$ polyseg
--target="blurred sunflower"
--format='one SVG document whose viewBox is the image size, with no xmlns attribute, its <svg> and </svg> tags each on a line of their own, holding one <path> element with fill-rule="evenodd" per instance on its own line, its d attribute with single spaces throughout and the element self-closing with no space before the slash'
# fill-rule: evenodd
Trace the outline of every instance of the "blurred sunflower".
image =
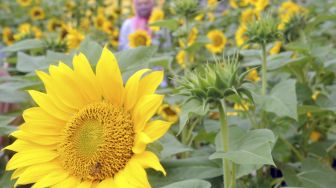
<svg viewBox="0 0 336 188">
<path fill-rule="evenodd" d="M 257 82 L 261 79 L 259 75 L 258 76 L 258 72 L 257 69 L 253 68 L 255 69 L 248 71 L 250 72 L 246 75 L 246 79 L 254 82 Z"/>
<path fill-rule="evenodd" d="M 235 9 L 241 7 L 246 7 L 248 5 L 248 1 L 250 0 L 229 0 L 229 5 L 233 8 Z"/>
<path fill-rule="evenodd" d="M 48 20 L 47 27 L 48 31 L 55 31 L 63 25 L 62 21 L 58 20 L 60 19 L 54 18 L 52 18 Z"/>
<path fill-rule="evenodd" d="M 247 24 L 252 21 L 257 20 L 259 16 L 255 9 L 249 8 L 245 9 L 241 14 L 240 19 L 240 24 Z"/>
<path fill-rule="evenodd" d="M 20 6 L 24 7 L 29 6 L 32 2 L 32 0 L 16 0 L 16 1 Z"/>
<path fill-rule="evenodd" d="M 308 10 L 295 3 L 291 1 L 287 1 L 282 3 L 278 10 L 278 14 L 280 19 L 280 23 L 278 27 L 278 29 L 283 30 L 286 24 L 287 23 L 288 23 L 293 16 L 297 14 L 306 14 Z"/>
<path fill-rule="evenodd" d="M 270 50 L 270 55 L 274 55 L 279 53 L 281 49 L 282 45 L 282 42 L 280 41 L 276 41 L 274 45 Z"/>
<path fill-rule="evenodd" d="M 97 64 L 95 74 L 84 54 L 76 55 L 73 60 L 73 69 L 61 62 L 58 66 L 53 65 L 49 67 L 49 74 L 41 71 L 36 72 L 45 85 L 46 93 L 31 90 L 29 93 L 38 105 L 24 111 L 23 116 L 25 123 L 16 131 L 11 134 L 18 140 L 5 148 L 16 152 L 7 164 L 6 170 L 15 170 L 11 178 L 17 178 L 16 185 L 25 184 L 34 184 L 33 187 L 54 187 L 58 188 L 71 187 L 83 187 L 92 188 L 97 187 L 146 188 L 150 187 L 145 169 L 149 167 L 166 174 L 155 154 L 146 150 L 146 146 L 164 135 L 172 123 L 160 120 L 150 120 L 162 103 L 164 96 L 154 93 L 163 78 L 163 72 L 143 69 L 132 75 L 124 86 L 116 57 L 105 47 Z"/>
<path fill-rule="evenodd" d="M 164 12 L 160 9 L 157 8 L 153 10 L 149 19 L 149 24 L 159 21 L 159 20 L 163 20 L 164 18 Z M 160 27 L 154 26 L 149 27 L 154 31 L 159 31 L 160 29 Z"/>
<path fill-rule="evenodd" d="M 14 35 L 11 29 L 12 28 L 6 27 L 4 27 L 2 31 L 2 38 L 3 42 L 7 45 L 10 45 L 14 43 L 15 41 Z"/>
<path fill-rule="evenodd" d="M 235 37 L 236 45 L 240 47 L 242 47 L 242 45 L 246 42 L 247 38 L 247 37 L 245 33 L 247 30 L 247 28 L 245 24 L 241 24 L 238 28 L 236 32 L 235 33 Z M 243 48 L 246 48 L 246 46 L 243 46 Z"/>
<path fill-rule="evenodd" d="M 248 3 L 254 6 L 257 12 L 260 12 L 264 10 L 269 4 L 269 0 L 247 0 Z"/>
<path fill-rule="evenodd" d="M 319 140 L 321 137 L 321 133 L 317 131 L 312 131 L 309 136 L 310 141 L 315 142 L 319 141 Z"/>
<path fill-rule="evenodd" d="M 214 53 L 218 53 L 222 52 L 225 47 L 226 43 L 227 43 L 227 39 L 222 31 L 218 30 L 211 30 L 207 35 L 210 41 L 210 43 L 206 45 L 206 47 L 210 52 Z"/>
<path fill-rule="evenodd" d="M 215 7 L 218 3 L 218 0 L 207 0 L 207 5 L 211 7 Z"/>
<path fill-rule="evenodd" d="M 186 63 L 189 62 L 187 63 L 192 63 L 194 59 L 194 57 L 190 54 L 188 54 L 185 50 L 181 50 L 177 53 L 176 58 L 176 60 L 178 64 L 179 64 L 181 68 L 186 68 Z"/>
<path fill-rule="evenodd" d="M 45 14 L 44 10 L 40 7 L 34 6 L 36 7 L 32 7 L 30 11 L 30 15 L 33 21 L 34 20 L 40 20 L 45 18 Z"/>
<path fill-rule="evenodd" d="M 42 29 L 37 28 L 39 27 L 33 26 L 31 29 L 32 34 L 33 32 L 34 37 L 38 39 L 42 38 L 43 34 L 44 33 L 40 30 Z"/>
<path fill-rule="evenodd" d="M 141 46 L 150 46 L 151 44 L 151 38 L 148 33 L 144 30 L 138 30 L 128 36 L 129 41 L 129 45 L 132 49 L 133 48 Z"/>
<path fill-rule="evenodd" d="M 107 22 L 107 21 L 104 15 L 100 14 L 98 14 L 94 20 L 94 24 L 97 29 L 102 30 L 103 30 L 104 23 Z"/>
<path fill-rule="evenodd" d="M 89 18 L 87 17 L 85 17 L 81 19 L 80 24 L 81 29 L 86 30 L 88 30 L 90 27 L 91 22 Z"/>
<path fill-rule="evenodd" d="M 66 35 L 68 48 L 71 49 L 77 48 L 84 39 L 86 37 L 83 34 L 76 29 L 70 27 L 69 29 L 68 27 L 68 34 Z"/>
<path fill-rule="evenodd" d="M 164 104 L 160 106 L 157 113 L 165 120 L 169 122 L 170 122 L 174 123 L 178 121 L 180 112 L 181 111 L 179 107 L 176 105 L 174 105 Z"/>
<path fill-rule="evenodd" d="M 30 36 L 32 33 L 31 27 L 32 28 L 31 24 L 27 23 L 23 23 L 21 24 L 20 24 L 18 28 L 18 32 L 14 35 L 15 40 L 17 41 L 22 39 L 26 37 L 30 37 Z"/>
</svg>

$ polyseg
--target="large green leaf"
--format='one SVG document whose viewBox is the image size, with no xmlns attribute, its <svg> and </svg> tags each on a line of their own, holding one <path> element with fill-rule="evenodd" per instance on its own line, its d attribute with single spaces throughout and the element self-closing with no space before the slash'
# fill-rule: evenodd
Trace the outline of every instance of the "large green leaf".
<svg viewBox="0 0 336 188">
<path fill-rule="evenodd" d="M 188 151 L 192 151 L 192 149 L 184 145 L 178 141 L 176 137 L 169 133 L 167 133 L 157 142 L 162 145 L 162 149 L 160 153 L 161 158 L 166 158 L 172 156 L 172 155 Z"/>
<path fill-rule="evenodd" d="M 212 185 L 208 182 L 204 180 L 196 179 L 189 179 L 191 180 L 186 180 L 173 183 L 166 186 L 161 187 L 164 188 L 179 188 L 183 187 L 192 188 L 210 188 L 211 186 Z"/>
<path fill-rule="evenodd" d="M 254 99 L 258 107 L 258 104 L 264 111 L 275 113 L 277 116 L 282 117 L 290 117 L 296 120 L 297 120 L 298 116 L 297 115 L 297 101 L 295 85 L 296 80 L 284 80 L 286 81 L 282 81 L 273 87 L 269 95 L 263 96 L 256 94 L 254 95 Z"/>
<path fill-rule="evenodd" d="M 7 135 L 16 130 L 16 127 L 8 125 L 10 123 L 15 119 L 15 117 L 9 116 L 0 116 L 0 136 L 4 136 Z"/>
<path fill-rule="evenodd" d="M 22 52 L 19 52 L 16 66 L 17 70 L 21 72 L 32 72 L 36 70 L 47 69 L 49 65 L 49 64 L 46 60 L 45 56 L 31 56 L 26 54 Z"/>
<path fill-rule="evenodd" d="M 24 102 L 28 101 L 29 98 L 26 92 L 21 91 L 1 90 L 0 93 L 0 102 L 13 103 L 17 103 Z"/>
<path fill-rule="evenodd" d="M 303 185 L 303 187 L 308 188 L 328 188 L 335 187 L 336 183 L 336 173 L 331 167 L 326 165 L 315 159 L 309 158 L 303 162 L 302 167 L 302 172 L 298 174 L 297 173 L 298 178 L 302 181 Z"/>
<path fill-rule="evenodd" d="M 99 44 L 88 37 L 80 44 L 80 46 L 77 52 L 82 52 L 86 56 L 89 61 L 91 65 L 96 65 L 100 57 L 102 52 L 102 48 Z"/>
<path fill-rule="evenodd" d="M 223 152 L 221 145 L 221 138 L 219 133 L 216 139 L 216 144 L 217 152 L 216 152 L 210 156 L 210 159 L 225 158 L 230 160 L 237 164 L 244 165 L 261 165 L 266 164 L 275 165 L 272 158 L 271 151 L 271 147 L 275 140 L 274 134 L 271 130 L 265 129 L 260 129 L 249 131 L 243 129 L 236 126 L 232 126 L 229 130 L 229 152 Z"/>
<path fill-rule="evenodd" d="M 7 52 L 15 52 L 25 50 L 31 49 L 42 48 L 46 45 L 45 44 L 43 41 L 36 39 L 28 39 L 20 41 L 16 43 L 14 43 L 14 44 L 0 50 L 0 51 Z"/>
</svg>

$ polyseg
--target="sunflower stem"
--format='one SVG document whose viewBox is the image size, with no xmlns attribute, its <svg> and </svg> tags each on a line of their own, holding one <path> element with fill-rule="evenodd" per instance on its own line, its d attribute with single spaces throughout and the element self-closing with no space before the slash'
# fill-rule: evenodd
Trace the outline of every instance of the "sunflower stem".
<svg viewBox="0 0 336 188">
<path fill-rule="evenodd" d="M 267 85 L 267 61 L 266 57 L 267 59 L 266 44 L 264 43 L 261 44 L 262 48 L 262 58 L 261 56 L 262 60 L 262 95 L 264 96 L 266 95 Z"/>
<path fill-rule="evenodd" d="M 221 101 L 219 106 L 218 107 L 220 115 L 221 131 L 222 141 L 223 149 L 224 153 L 229 151 L 229 136 L 228 129 L 227 116 L 225 112 L 225 102 L 223 101 Z M 236 175 L 231 174 L 230 165 L 230 161 L 226 159 L 223 158 L 223 174 L 224 188 L 228 188 L 235 183 L 232 184 L 231 182 L 232 178 L 231 179 L 232 175 L 234 176 Z"/>
</svg>

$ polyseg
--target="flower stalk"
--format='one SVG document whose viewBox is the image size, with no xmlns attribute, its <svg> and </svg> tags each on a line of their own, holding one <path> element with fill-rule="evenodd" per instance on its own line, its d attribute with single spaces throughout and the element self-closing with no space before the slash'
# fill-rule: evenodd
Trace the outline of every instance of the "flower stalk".
<svg viewBox="0 0 336 188">
<path fill-rule="evenodd" d="M 262 52 L 261 56 L 262 60 L 262 95 L 265 96 L 267 91 L 267 57 L 266 44 L 262 43 L 264 44 L 261 44 L 262 48 Z"/>
</svg>

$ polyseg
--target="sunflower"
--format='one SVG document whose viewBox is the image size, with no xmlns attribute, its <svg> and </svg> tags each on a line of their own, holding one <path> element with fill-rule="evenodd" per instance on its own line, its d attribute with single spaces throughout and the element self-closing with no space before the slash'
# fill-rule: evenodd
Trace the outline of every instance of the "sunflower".
<svg viewBox="0 0 336 188">
<path fill-rule="evenodd" d="M 10 45 L 14 43 L 15 41 L 15 39 L 12 31 L 11 28 L 7 27 L 5 27 L 4 29 L 3 27 L 2 34 L 2 38 L 4 42 L 6 45 Z"/>
<path fill-rule="evenodd" d="M 138 30 L 128 36 L 129 41 L 129 45 L 132 49 L 133 48 L 141 46 L 150 46 L 151 44 L 151 38 L 148 33 L 144 30 Z"/>
<path fill-rule="evenodd" d="M 149 24 L 156 22 L 160 20 L 163 20 L 165 15 L 164 16 L 164 12 L 160 9 L 157 9 L 157 8 L 153 10 L 149 19 Z M 159 31 L 160 29 L 160 27 L 156 26 L 151 26 L 151 28 L 150 26 L 151 30 L 155 31 Z"/>
<path fill-rule="evenodd" d="M 33 20 L 40 20 L 45 18 L 45 14 L 43 9 L 40 7 L 33 7 L 30 11 L 30 15 Z"/>
<path fill-rule="evenodd" d="M 178 121 L 180 112 L 181 111 L 179 107 L 176 105 L 163 104 L 158 110 L 158 114 L 165 120 L 169 122 L 170 122 L 174 123 Z"/>
<path fill-rule="evenodd" d="M 314 130 L 314 131 L 311 132 L 309 136 L 310 141 L 315 142 L 319 141 L 321 137 L 321 133 L 319 132 Z"/>
<path fill-rule="evenodd" d="M 209 43 L 211 44 L 207 44 L 206 47 L 209 51 L 213 53 L 217 53 L 222 52 L 226 44 L 227 40 L 227 39 L 222 31 L 216 30 L 211 30 L 207 35 L 207 36 L 211 42 Z"/>
<path fill-rule="evenodd" d="M 32 34 L 32 25 L 28 23 L 23 23 L 19 25 L 18 29 L 18 33 L 17 33 L 14 35 L 14 39 L 17 41 L 27 37 L 30 37 Z"/>
<path fill-rule="evenodd" d="M 237 46 L 242 47 L 247 39 L 247 35 L 246 37 L 245 33 L 247 30 L 247 28 L 245 24 L 241 24 L 238 28 L 236 32 L 235 33 L 235 39 Z M 245 46 L 244 46 L 245 48 L 247 47 Z"/>
<path fill-rule="evenodd" d="M 243 24 L 247 24 L 252 21 L 257 20 L 259 16 L 257 12 L 256 11 L 256 10 L 249 8 L 245 9 L 241 14 L 240 19 L 240 23 Z"/>
<path fill-rule="evenodd" d="M 67 44 L 69 49 L 73 49 L 78 47 L 83 40 L 84 40 L 85 36 L 80 32 L 76 29 L 72 28 L 68 28 L 68 32 L 66 36 L 67 40 Z"/>
<path fill-rule="evenodd" d="M 94 24 L 97 29 L 102 30 L 103 30 L 104 23 L 108 22 L 107 21 L 104 15 L 100 14 L 98 14 L 96 18 L 94 20 Z"/>
<path fill-rule="evenodd" d="M 269 0 L 247 0 L 248 3 L 254 6 L 257 12 L 260 12 L 264 10 L 269 4 Z"/>
<path fill-rule="evenodd" d="M 190 32 L 187 39 L 187 46 L 191 46 L 196 40 L 198 36 L 199 31 L 198 30 L 196 27 L 193 27 Z M 186 47 L 185 42 L 181 39 L 180 38 L 179 43 L 180 47 L 184 48 Z"/>
<path fill-rule="evenodd" d="M 192 63 L 194 60 L 194 56 L 190 54 L 188 54 L 185 50 L 181 50 L 177 53 L 176 58 L 177 63 L 181 66 L 180 67 L 184 69 L 185 67 L 186 69 L 186 64 L 188 63 Z"/>
<path fill-rule="evenodd" d="M 258 82 L 260 79 L 260 75 L 259 77 L 258 72 L 255 68 L 252 70 L 250 70 L 246 76 L 246 79 L 254 82 Z"/>
<path fill-rule="evenodd" d="M 55 31 L 63 25 L 61 21 L 55 18 L 50 18 L 52 19 L 48 20 L 47 27 L 48 31 Z"/>
<path fill-rule="evenodd" d="M 24 7 L 29 6 L 32 2 L 32 0 L 16 0 L 16 1 L 20 6 Z"/>
<path fill-rule="evenodd" d="M 38 106 L 27 109 L 23 112 L 24 124 L 17 130 L 11 134 L 18 139 L 5 148 L 17 152 L 7 163 L 6 170 L 14 170 L 12 178 L 18 178 L 16 184 L 27 184 L 34 183 L 33 188 L 48 187 L 62 188 L 67 187 L 89 187 L 146 188 L 150 187 L 146 173 L 145 168 L 152 168 L 166 174 L 157 157 L 154 153 L 146 150 L 146 145 L 160 138 L 170 127 L 172 123 L 159 120 L 150 120 L 162 103 L 163 95 L 155 94 L 156 90 L 163 78 L 163 72 L 143 69 L 132 75 L 124 86 L 119 68 L 116 59 L 112 53 L 105 47 L 98 62 L 94 73 L 89 62 L 83 54 L 76 55 L 73 60 L 73 69 L 61 62 L 58 66 L 53 65 L 49 66 L 49 74 L 41 71 L 36 72 L 45 85 L 46 93 L 35 91 L 28 91 Z"/>
<path fill-rule="evenodd" d="M 215 7 L 218 3 L 218 0 L 207 0 L 207 5 L 211 7 Z"/>
<path fill-rule="evenodd" d="M 286 24 L 287 23 L 288 23 L 293 16 L 297 14 L 306 14 L 308 10 L 295 3 L 290 1 L 288 1 L 282 3 L 278 10 L 278 14 L 280 18 L 280 24 L 278 25 L 278 29 L 283 30 Z"/>
</svg>

